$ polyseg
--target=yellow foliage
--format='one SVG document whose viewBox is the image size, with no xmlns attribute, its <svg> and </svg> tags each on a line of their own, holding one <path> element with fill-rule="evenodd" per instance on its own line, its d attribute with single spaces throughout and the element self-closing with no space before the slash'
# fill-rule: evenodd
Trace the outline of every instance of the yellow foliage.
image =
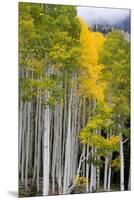
<svg viewBox="0 0 134 200">
<path fill-rule="evenodd" d="M 111 144 L 111 146 L 119 144 L 120 140 L 119 136 L 111 135 L 113 136 L 109 139 L 109 143 Z"/>
<path fill-rule="evenodd" d="M 112 135 L 110 138 L 105 140 L 105 149 L 109 150 L 110 151 L 118 151 L 119 149 L 119 136 Z"/>
<path fill-rule="evenodd" d="M 99 65 L 98 62 L 99 52 L 103 45 L 105 39 L 103 35 L 101 33 L 95 32 L 91 32 L 89 28 L 85 22 L 80 18 L 79 19 L 81 27 L 80 41 L 81 47 L 81 54 L 80 58 L 81 72 L 82 76 L 79 79 L 80 84 L 79 87 L 79 94 L 85 96 L 85 97 L 89 97 L 91 96 L 103 102 L 104 96 L 103 92 L 105 87 L 105 83 L 101 81 L 100 82 L 100 78 L 102 67 L 102 65 Z"/>
<path fill-rule="evenodd" d="M 103 102 L 103 108 L 102 108 L 104 113 L 107 113 L 105 114 L 110 113 L 112 112 L 112 108 L 105 102 L 104 104 Z"/>
<path fill-rule="evenodd" d="M 98 148 L 103 148 L 105 143 L 106 139 L 100 135 L 96 134 L 95 133 L 92 137 L 92 142 L 93 146 L 97 147 Z"/>
<path fill-rule="evenodd" d="M 80 188 L 86 186 L 88 183 L 87 179 L 85 178 L 87 177 L 81 176 L 77 176 L 74 178 L 76 182 L 76 186 Z"/>
<path fill-rule="evenodd" d="M 83 130 L 80 132 L 79 140 L 80 138 L 80 143 L 84 144 L 88 144 L 90 142 L 88 142 L 91 136 L 90 136 L 89 132 L 87 132 Z"/>
<path fill-rule="evenodd" d="M 84 128 L 80 133 L 80 137 L 79 135 L 80 141 L 80 143 L 90 145 L 88 146 L 93 146 L 99 148 L 97 149 L 102 149 L 103 151 L 108 152 L 119 151 L 119 143 L 120 139 L 119 136 L 115 136 L 114 134 L 109 138 L 105 138 L 102 136 L 96 133 L 94 133 L 94 129 L 95 130 L 104 123 L 102 119 L 96 119 L 91 121 L 89 121 L 91 122 L 87 124 L 86 128 Z"/>
<path fill-rule="evenodd" d="M 114 171 L 118 171 L 120 168 L 120 157 L 119 156 L 113 160 L 112 159 L 112 164 L 111 162 L 112 165 L 112 169 L 113 167 Z"/>
</svg>

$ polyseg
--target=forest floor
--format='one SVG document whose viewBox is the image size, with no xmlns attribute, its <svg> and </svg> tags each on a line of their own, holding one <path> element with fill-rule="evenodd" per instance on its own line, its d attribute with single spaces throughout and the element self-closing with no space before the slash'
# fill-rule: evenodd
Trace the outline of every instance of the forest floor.
<svg viewBox="0 0 134 200">
<path fill-rule="evenodd" d="M 28 187 L 26 192 L 25 187 L 25 186 L 24 182 L 20 181 L 19 182 L 19 197 L 23 197 L 38 196 L 42 196 L 43 194 L 43 180 L 41 177 L 39 182 L 40 188 L 40 190 L 38 191 L 36 190 L 37 186 L 36 188 L 36 183 L 32 181 L 32 178 L 29 178 L 28 181 Z M 70 194 L 79 194 L 86 193 L 86 191 L 85 187 L 81 187 L 83 188 L 77 188 Z M 119 191 L 119 186 L 115 184 L 112 184 L 110 192 Z M 52 184 L 50 184 L 49 196 L 54 195 L 59 195 L 58 192 L 58 188 L 55 189 L 55 193 L 53 195 L 52 192 Z M 104 192 L 103 184 L 101 184 L 100 188 L 96 191 L 94 192 Z"/>
</svg>

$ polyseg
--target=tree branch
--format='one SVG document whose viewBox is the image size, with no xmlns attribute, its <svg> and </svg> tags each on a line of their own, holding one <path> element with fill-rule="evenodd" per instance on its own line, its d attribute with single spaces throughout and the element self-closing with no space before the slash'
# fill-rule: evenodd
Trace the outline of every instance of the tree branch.
<svg viewBox="0 0 134 200">
<path fill-rule="evenodd" d="M 124 140 L 123 143 L 123 144 L 127 142 L 129 138 L 128 138 Z"/>
<path fill-rule="evenodd" d="M 76 180 L 75 178 L 74 182 L 70 188 L 68 189 L 67 193 L 70 194 L 73 190 L 75 187 L 77 183 L 77 179 L 79 175 L 80 171 L 81 165 L 90 155 L 91 151 L 90 151 L 87 156 L 83 158 L 83 154 L 81 154 L 79 162 L 79 165 L 77 171 Z"/>
</svg>

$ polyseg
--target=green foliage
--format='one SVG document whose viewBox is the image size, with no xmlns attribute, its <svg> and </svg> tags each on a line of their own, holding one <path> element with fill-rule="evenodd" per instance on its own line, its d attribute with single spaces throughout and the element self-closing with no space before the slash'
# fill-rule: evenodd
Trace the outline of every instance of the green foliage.
<svg viewBox="0 0 134 200">
<path fill-rule="evenodd" d="M 66 93 L 75 86 L 80 98 L 84 96 L 87 100 L 92 99 L 96 101 L 96 106 L 90 110 L 91 114 L 90 119 L 80 133 L 79 139 L 81 144 L 87 144 L 88 146 L 96 149 L 94 157 L 89 160 L 95 165 L 100 167 L 102 162 L 95 159 L 98 156 L 105 156 L 112 152 L 119 152 L 119 124 L 121 124 L 122 132 L 126 139 L 130 133 L 129 127 L 125 127 L 125 123 L 130 117 L 130 107 L 129 103 L 130 99 L 130 45 L 123 35 L 120 31 L 113 31 L 105 37 L 101 34 L 90 31 L 88 26 L 81 20 L 77 18 L 77 11 L 75 7 L 58 5 L 19 3 L 19 76 L 20 98 L 23 102 L 28 101 L 36 102 L 40 97 L 42 106 L 44 107 L 48 105 L 52 107 L 58 104 L 62 105 L 65 93 L 65 85 L 66 87 Z M 80 187 L 87 183 L 85 177 L 78 177 L 78 186 Z M 116 170 L 118 167 L 118 159 L 112 160 L 112 167 Z M 72 79 L 74 75 L 78 75 L 78 79 L 76 85 Z M 105 137 L 100 134 L 102 130 L 106 135 Z"/>
<path fill-rule="evenodd" d="M 95 156 L 90 157 L 88 161 L 89 165 L 91 163 L 98 168 L 102 168 L 103 167 L 103 163 L 102 159 L 97 159 L 97 156 L 100 156 L 97 151 L 94 155 Z"/>
<path fill-rule="evenodd" d="M 48 5 L 24 3 L 19 3 L 19 57 L 20 83 L 19 81 L 20 89 L 20 98 L 24 101 L 35 101 L 38 96 L 41 96 L 43 106 L 47 105 L 52 106 L 63 101 L 63 95 L 64 91 L 63 84 L 67 84 L 71 87 L 71 79 L 74 71 L 78 70 L 78 59 L 80 54 L 79 47 L 79 41 L 80 27 L 78 19 L 76 17 L 77 13 L 75 7 L 71 6 L 52 5 Z M 46 98 L 46 92 L 49 92 L 49 99 Z M 67 78 L 65 80 L 65 73 Z"/>
<path fill-rule="evenodd" d="M 106 94 L 111 94 L 112 105 L 113 104 L 114 105 L 113 110 L 114 113 L 118 113 L 116 114 L 124 117 L 128 119 L 130 112 L 130 104 L 129 106 L 130 98 L 130 44 L 125 38 L 124 34 L 119 31 L 111 31 L 113 32 L 109 33 L 104 43 L 104 48 L 100 51 L 99 60 L 100 64 L 103 64 L 102 77 L 106 82 L 107 83 Z"/>
</svg>

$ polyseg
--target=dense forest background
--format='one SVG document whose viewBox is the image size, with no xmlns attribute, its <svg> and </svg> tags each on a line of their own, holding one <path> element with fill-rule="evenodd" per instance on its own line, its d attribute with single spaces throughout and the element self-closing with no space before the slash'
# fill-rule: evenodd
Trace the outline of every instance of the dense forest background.
<svg viewBox="0 0 134 200">
<path fill-rule="evenodd" d="M 130 163 L 130 42 L 125 32 L 114 28 L 104 32 L 87 25 L 81 17 L 77 15 L 77 8 L 72 6 L 24 3 L 19 3 L 19 197 L 30 196 L 64 194 L 124 190 L 130 190 L 130 178 L 131 174 Z"/>
</svg>

